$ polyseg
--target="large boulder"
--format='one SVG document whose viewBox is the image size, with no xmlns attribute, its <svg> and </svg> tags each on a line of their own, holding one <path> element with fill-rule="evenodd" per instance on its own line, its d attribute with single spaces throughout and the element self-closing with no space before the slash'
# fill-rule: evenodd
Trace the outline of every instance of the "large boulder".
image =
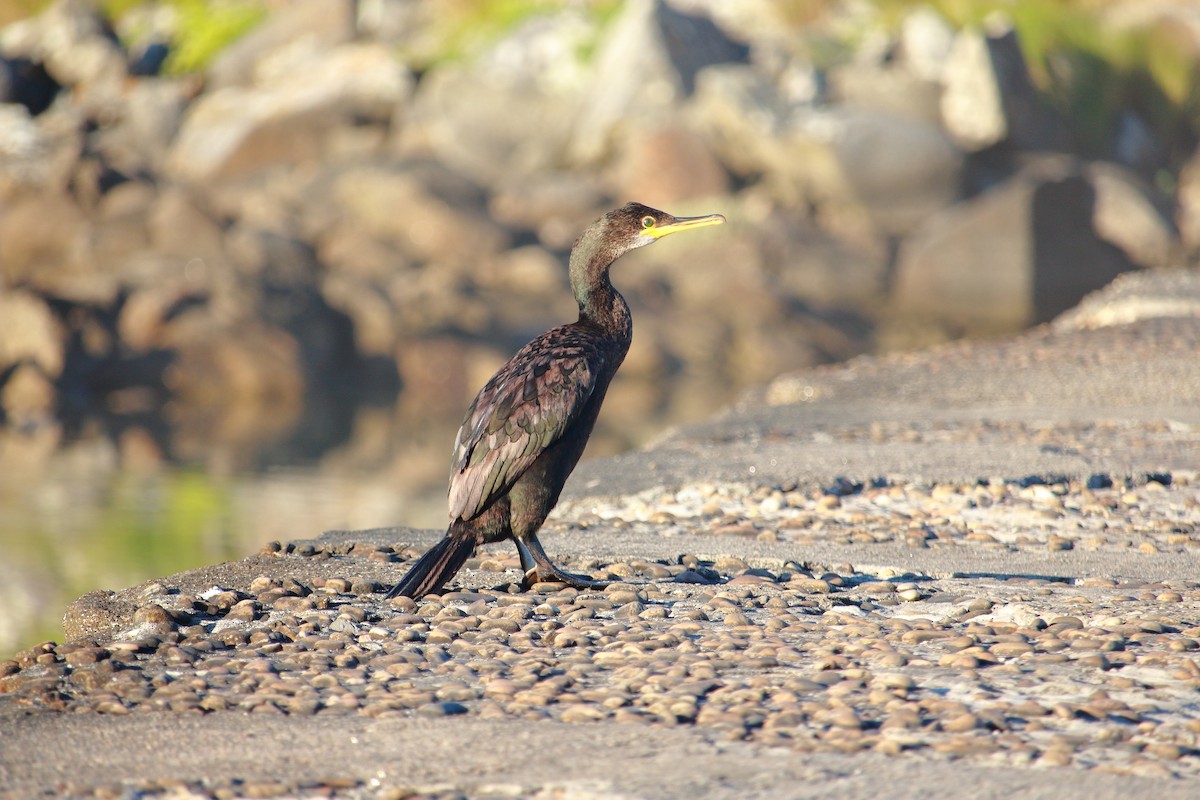
<svg viewBox="0 0 1200 800">
<path fill-rule="evenodd" d="M 4 28 L 0 40 L 0 54 L 9 59 L 23 59 L 42 67 L 55 84 L 73 89 L 75 101 L 96 109 L 102 108 L 120 93 L 122 84 L 127 76 L 127 57 L 107 22 L 87 0 L 58 0 L 41 13 L 14 23 Z"/>
<path fill-rule="evenodd" d="M 707 16 L 683 12 L 657 0 L 633 0 L 626 4 L 602 41 L 575 120 L 570 145 L 570 157 L 573 163 L 587 164 L 599 161 L 613 149 L 612 135 L 633 120 L 654 125 L 673 115 L 679 100 L 693 95 L 703 70 L 719 64 L 744 64 L 748 62 L 749 48 L 733 40 Z"/>
<path fill-rule="evenodd" d="M 43 65 L 23 57 L 8 57 L 0 53 L 0 105 L 11 104 L 23 106 L 30 114 L 35 115 L 42 113 L 51 105 L 61 88 L 50 76 Z"/>
<path fill-rule="evenodd" d="M 0 374 L 19 363 L 35 364 L 42 372 L 52 377 L 58 376 L 63 369 L 66 340 L 66 332 L 46 301 L 32 292 L 16 289 L 5 289 L 0 283 Z"/>
<path fill-rule="evenodd" d="M 0 425 L 6 423 L 15 427 L 25 427 L 50 420 L 57 401 L 57 391 L 53 382 L 62 372 L 66 356 L 67 338 L 66 330 L 46 302 L 35 294 L 22 290 L 6 290 L 0 283 Z"/>
<path fill-rule="evenodd" d="M 582 101 L 588 67 L 581 54 L 594 33 L 592 23 L 579 12 L 534 17 L 475 59 L 438 64 L 423 76 L 407 114 L 406 125 L 397 142 L 403 154 L 429 153 L 441 162 L 488 185 L 510 176 L 527 176 L 561 163 L 571 136 L 576 110 Z"/>
<path fill-rule="evenodd" d="M 58 394 L 53 382 L 43 371 L 33 364 L 21 363 L 0 374 L 0 421 L 18 429 L 28 429 L 53 424 L 53 415 L 57 404 Z"/>
<path fill-rule="evenodd" d="M 292 0 L 278 6 L 254 28 L 223 49 L 205 70 L 206 82 L 214 89 L 232 86 L 253 87 L 265 74 L 279 69 L 280 65 L 304 60 L 350 42 L 355 38 L 355 0 Z"/>
<path fill-rule="evenodd" d="M 902 21 L 898 45 L 906 70 L 920 79 L 940 83 L 944 82 L 947 62 L 955 41 L 955 31 L 945 18 L 930 6 L 922 5 L 909 12 Z"/>
<path fill-rule="evenodd" d="M 829 71 L 829 98 L 837 104 L 876 110 L 890 115 L 915 119 L 935 127 L 941 127 L 940 108 L 942 85 L 938 82 L 922 77 L 901 64 L 894 65 L 875 63 L 852 62 Z"/>
<path fill-rule="evenodd" d="M 1016 32 L 1003 17 L 991 17 L 983 30 L 965 29 L 959 33 L 947 58 L 944 70 L 945 89 L 941 102 L 942 118 L 947 131 L 957 145 L 968 151 L 981 151 L 1004 142 L 1020 149 L 1055 150 L 1066 149 L 1070 144 L 1064 123 L 1047 106 L 1033 85 Z"/>
<path fill-rule="evenodd" d="M 0 199 L 6 194 L 14 194 L 20 187 L 42 183 L 45 175 L 46 160 L 51 148 L 49 139 L 26 107 L 17 103 L 0 104 Z"/>
<path fill-rule="evenodd" d="M 862 106 L 842 105 L 818 106 L 786 100 L 766 77 L 751 67 L 721 67 L 708 70 L 700 77 L 697 101 L 697 117 L 718 155 L 734 172 L 748 176 L 761 175 L 784 206 L 814 208 L 818 217 L 864 216 L 886 234 L 901 235 L 930 214 L 953 203 L 958 197 L 963 157 L 939 126 L 915 116 Z"/>
<path fill-rule="evenodd" d="M 554 250 L 566 251 L 584 228 L 606 210 L 610 198 L 594 174 L 556 170 L 548 170 L 532 176 L 507 178 L 493 187 L 488 201 L 488 210 L 491 218 L 514 230 L 532 232 L 543 245 Z"/>
<path fill-rule="evenodd" d="M 179 185 L 163 186 L 148 212 L 147 229 L 152 249 L 166 259 L 173 260 L 190 279 L 199 279 L 203 270 L 225 263 L 224 232 L 214 215 L 205 209 L 197 194 Z"/>
<path fill-rule="evenodd" d="M 1189 259 L 1194 263 L 1200 264 L 1200 149 L 1197 149 L 1187 161 L 1180 173 L 1176 194 L 1176 212 L 1175 221 L 1178 227 L 1182 241 L 1182 245 Z"/>
<path fill-rule="evenodd" d="M 997 187 L 935 216 L 900 245 L 892 299 L 893 309 L 901 318 L 919 318 L 945 325 L 953 332 L 984 333 L 1016 330 L 1049 320 L 1121 273 L 1137 267 L 1122 250 L 1101 238 L 1096 229 L 1097 190 L 1081 169 L 1058 160 L 1036 163 Z"/>
<path fill-rule="evenodd" d="M 630 198 L 654 207 L 666 208 L 676 203 L 727 194 L 730 184 L 729 175 L 711 151 L 706 141 L 698 134 L 679 124 L 664 124 L 655 126 L 634 125 L 624 130 L 618 138 L 617 156 L 610 172 L 611 195 L 620 198 Z"/>
<path fill-rule="evenodd" d="M 304 373 L 301 349 L 294 339 L 279 329 L 250 321 L 230 326 L 201 314 L 191 314 L 173 323 L 166 340 L 176 356 L 163 375 L 167 388 L 183 402 L 202 407 L 235 406 L 245 404 L 264 410 L 272 409 L 281 414 L 294 414 L 303 401 Z"/>
<path fill-rule="evenodd" d="M 366 277 L 386 278 L 415 264 L 428 263 L 459 268 L 476 266 L 506 248 L 511 241 L 507 231 L 488 218 L 485 195 L 473 182 L 435 162 L 391 158 L 387 160 L 353 161 L 330 165 L 305 186 L 298 214 L 301 236 L 317 245 L 318 252 L 338 254 L 338 259 L 325 265 L 334 268 L 344 265 Z M 351 255 L 347 252 L 354 247 L 352 237 L 357 237 L 365 253 Z"/>
<path fill-rule="evenodd" d="M 10 285 L 24 284 L 48 294 L 82 300 L 109 300 L 115 295 L 116 286 L 109 277 L 89 269 L 86 258 L 86 236 L 88 227 L 85 213 L 66 192 L 44 192 L 24 196 L 7 203 L 0 214 L 0 277 Z"/>
<path fill-rule="evenodd" d="M 489 186 L 567 165 L 588 168 L 603 164 L 627 142 L 627 129 L 660 126 L 677 113 L 680 101 L 691 94 L 701 72 L 712 64 L 747 61 L 748 47 L 732 40 L 707 16 L 685 13 L 655 0 L 636 0 L 625 4 L 612 24 L 600 27 L 595 15 L 576 10 L 532 17 L 474 59 L 435 65 L 421 81 L 401 144 L 405 154 L 426 150 L 452 167 L 481 178 Z"/>
<path fill-rule="evenodd" d="M 257 82 L 251 87 L 228 86 L 202 95 L 190 108 L 164 165 L 170 178 L 194 184 L 245 177 L 265 168 L 328 158 L 332 152 L 343 155 L 377 151 L 383 146 L 394 110 L 411 92 L 412 78 L 388 50 L 379 44 L 347 44 L 328 51 L 289 53 L 292 58 L 273 63 L 270 70 L 260 68 Z"/>
<path fill-rule="evenodd" d="M 126 178 L 162 174 L 164 160 L 179 129 L 185 113 L 201 88 L 196 77 L 131 80 L 124 85 L 119 103 L 112 104 L 105 117 L 105 124 L 90 133 L 87 148 L 99 157 L 108 169 Z"/>
<path fill-rule="evenodd" d="M 1105 162 L 1095 162 L 1086 166 L 1086 176 L 1096 193 L 1094 222 L 1097 236 L 1117 246 L 1137 265 L 1147 267 L 1168 267 L 1178 265 L 1181 251 L 1179 233 L 1171 217 L 1170 200 L 1130 170 L 1120 165 Z"/>
</svg>

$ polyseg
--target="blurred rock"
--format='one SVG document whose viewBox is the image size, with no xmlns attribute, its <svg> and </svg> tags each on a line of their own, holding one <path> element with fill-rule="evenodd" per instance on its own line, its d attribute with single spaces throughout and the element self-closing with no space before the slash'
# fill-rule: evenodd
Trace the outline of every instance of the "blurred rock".
<svg viewBox="0 0 1200 800">
<path fill-rule="evenodd" d="M 793 212 L 779 210 L 761 219 L 745 235 L 740 247 L 744 251 L 740 256 L 730 255 L 735 262 L 752 257 L 759 258 L 775 293 L 790 298 L 795 306 L 834 309 L 870 309 L 887 291 L 889 253 L 884 242 L 868 239 L 857 242 L 833 235 Z"/>
<path fill-rule="evenodd" d="M 904 18 L 901 27 L 899 46 L 905 67 L 915 76 L 926 81 L 944 82 L 946 65 L 955 42 L 955 31 L 941 14 L 929 6 L 922 5 L 909 12 Z"/>
<path fill-rule="evenodd" d="M 314 210 L 310 218 L 314 227 L 321 225 L 319 214 L 332 211 L 336 225 L 348 225 L 396 246 L 406 257 L 422 262 L 468 264 L 506 248 L 509 240 L 505 231 L 487 219 L 484 213 L 484 198 L 478 188 L 460 176 L 435 164 L 394 163 L 352 166 L 329 177 L 318 201 L 322 207 Z"/>
<path fill-rule="evenodd" d="M 904 242 L 898 256 L 892 308 L 901 317 L 925 319 L 950 326 L 954 332 L 983 333 L 1012 330 L 1049 320 L 1123 272 L 1137 267 L 1121 250 L 1099 238 L 1095 226 L 1097 191 L 1083 174 L 1058 160 L 1033 165 L 1000 186 L 935 216 Z"/>
<path fill-rule="evenodd" d="M 492 285 L 502 285 L 519 295 L 532 297 L 551 295 L 566 290 L 568 285 L 565 266 L 543 248 L 531 245 L 509 249 L 496 258 Z M 487 281 L 480 281 L 487 287 Z"/>
<path fill-rule="evenodd" d="M 964 30 L 957 35 L 944 69 L 945 90 L 942 99 L 942 117 L 948 133 L 957 145 L 968 151 L 979 151 L 1004 142 L 1021 149 L 1065 150 L 1069 145 L 1064 126 L 1052 113 L 1032 84 L 1016 33 L 1003 17 L 990 17 L 984 31 Z"/>
<path fill-rule="evenodd" d="M 388 277 L 405 271 L 410 263 L 394 243 L 378 237 L 366 226 L 355 220 L 346 220 L 338 223 L 324 226 L 319 233 L 314 234 L 317 259 L 332 273 L 345 273 L 361 278 L 387 282 Z"/>
<path fill-rule="evenodd" d="M 92 261 L 91 267 L 100 272 L 130 274 L 124 269 L 131 259 L 131 254 L 142 254 L 150 251 L 151 237 L 146 223 L 157 198 L 154 187 L 143 181 L 127 181 L 114 186 L 98 198 L 93 215 L 93 222 L 88 228 L 86 247 Z"/>
<path fill-rule="evenodd" d="M 165 256 L 173 256 L 192 272 L 192 279 L 200 279 L 199 271 L 206 265 L 218 265 L 224 261 L 224 232 L 211 215 L 203 210 L 194 194 L 181 186 L 169 185 L 162 188 L 148 213 L 147 228 L 153 249 Z"/>
<path fill-rule="evenodd" d="M 571 140 L 570 156 L 573 163 L 593 164 L 609 151 L 611 134 L 632 118 L 653 123 L 660 121 L 676 103 L 694 92 L 701 72 L 707 67 L 719 64 L 747 62 L 748 48 L 731 40 L 707 17 L 683 13 L 658 0 L 629 0 L 606 33 L 597 56 L 591 83 L 583 97 Z"/>
<path fill-rule="evenodd" d="M 838 103 L 880 111 L 892 116 L 909 117 L 940 129 L 940 107 L 942 84 L 922 77 L 903 67 L 853 62 L 830 71 L 830 96 Z"/>
<path fill-rule="evenodd" d="M 203 95 L 189 110 L 165 163 L 169 176 L 177 180 L 199 183 L 242 176 L 267 167 L 319 158 L 341 150 L 343 155 L 374 151 L 382 146 L 393 110 L 411 91 L 411 79 L 385 48 L 372 43 L 346 45 L 317 55 L 305 54 L 294 62 L 274 64 L 272 71 L 260 72 L 257 83 L 251 87 L 229 86 Z M 369 135 L 352 137 L 339 135 L 348 130 Z"/>
<path fill-rule="evenodd" d="M 1145 267 L 1165 267 L 1177 264 L 1180 256 L 1179 235 L 1170 217 L 1168 200 L 1135 174 L 1119 166 L 1102 162 L 1096 162 L 1087 166 L 1086 175 L 1096 194 L 1094 225 L 1098 237 L 1120 248 L 1133 263 Z"/>
<path fill-rule="evenodd" d="M 1121 275 L 1101 291 L 1089 295 L 1079 305 L 1053 320 L 1054 328 L 1061 330 L 1090 330 L 1119 325 L 1126 325 L 1149 319 L 1160 319 L 1200 317 L 1200 284 L 1189 271 L 1174 269 Z"/>
<path fill-rule="evenodd" d="M 68 195 L 55 193 L 41 193 L 30 195 L 7 204 L 0 214 L 0 273 L 9 285 L 21 283 L 64 297 L 111 297 L 115 289 L 102 277 L 89 275 L 79 263 L 83 243 L 79 233 L 87 228 L 84 213 Z"/>
<path fill-rule="evenodd" d="M 0 104 L 0 197 L 4 197 L 6 185 L 9 191 L 21 186 L 42 183 L 45 175 L 45 160 L 49 154 L 52 144 L 26 108 L 15 104 Z"/>
<path fill-rule="evenodd" d="M 23 57 L 6 57 L 3 53 L 3 46 L 0 44 L 0 105 L 7 104 L 21 105 L 32 115 L 38 115 L 47 109 L 56 97 L 61 87 L 49 74 L 42 64 Z"/>
<path fill-rule="evenodd" d="M 496 221 L 516 230 L 533 231 L 544 246 L 557 250 L 567 250 L 582 230 L 605 210 L 607 198 L 597 177 L 559 171 L 549 171 L 525 178 L 504 180 L 493 188 L 488 205 L 489 215 Z"/>
<path fill-rule="evenodd" d="M 703 68 L 717 64 L 736 63 L 747 63 L 749 56 L 749 48 L 746 44 L 733 40 L 707 16 L 684 12 L 663 1 L 659 0 L 655 4 L 654 20 L 669 63 L 678 76 L 685 95 L 690 95 L 695 89 L 696 76 Z"/>
<path fill-rule="evenodd" d="M 472 346 L 461 338 L 432 335 L 412 338 L 396 353 L 400 379 L 404 388 L 404 398 L 426 409 L 443 405 L 463 409 L 465 397 L 469 403 L 469 397 L 507 357 L 493 352 L 482 370 L 475 367 L 480 355 L 472 353 Z"/>
<path fill-rule="evenodd" d="M 709 68 L 698 78 L 697 95 L 693 102 L 693 114 L 699 128 L 721 160 L 735 175 L 748 179 L 764 175 L 771 180 L 770 166 L 786 160 L 782 140 L 791 116 L 806 107 L 804 101 L 794 101 L 782 95 L 766 74 L 752 67 L 738 65 Z"/>
<path fill-rule="evenodd" d="M 24 428 L 42 423 L 51 423 L 56 406 L 57 392 L 52 382 L 42 370 L 32 363 L 22 363 L 0 374 L 0 416 L 7 424 L 17 428 Z"/>
<path fill-rule="evenodd" d="M 728 175 L 699 135 L 681 126 L 665 125 L 654 128 L 633 126 L 623 132 L 617 150 L 619 154 L 612 173 L 613 196 L 637 200 L 653 207 L 667 207 L 699 198 L 713 197 L 727 193 L 730 183 Z"/>
<path fill-rule="evenodd" d="M 637 107 L 642 117 L 659 115 L 678 100 L 682 92 L 677 73 L 672 70 L 654 18 L 655 0 L 633 0 L 626 4 L 606 34 L 598 53 L 590 85 L 579 101 L 577 118 L 572 121 L 573 128 L 569 154 L 572 163 L 588 164 L 598 162 L 608 150 L 612 130 Z"/>
<path fill-rule="evenodd" d="M 1183 247 L 1200 255 L 1200 167 L 1171 172 L 1189 132 L 1163 131 L 1140 105 L 1095 138 L 1134 168 L 1090 161 L 1072 147 L 1031 82 L 1014 35 L 1003 23 L 958 34 L 931 8 L 908 10 L 896 30 L 870 3 L 785 9 L 774 3 L 629 1 L 611 17 L 594 4 L 548 4 L 514 22 L 489 8 L 458 18 L 435 0 L 309 0 L 267 4 L 263 22 L 216 54 L 201 76 L 160 76 L 164 44 L 179 39 L 170 17 L 147 5 L 125 12 L 116 24 L 129 55 L 91 4 L 68 0 L 0 31 L 0 296 L 37 308 L 34 340 L 0 337 L 0 367 L 31 414 L 45 413 L 48 384 L 65 429 L 91 420 L 112 431 L 145 430 L 146 461 L 209 456 L 226 464 L 252 464 L 263 446 L 282 462 L 295 452 L 347 447 L 356 408 L 398 405 L 394 418 L 451 431 L 474 391 L 524 340 L 576 313 L 564 269 L 571 244 L 598 214 L 629 199 L 677 213 L 722 212 L 730 223 L 712 235 L 665 243 L 618 266 L 615 279 L 634 307 L 638 336 L 610 401 L 638 425 L 596 436 L 602 447 L 622 448 L 679 417 L 695 418 L 773 374 L 898 343 L 899 321 L 943 335 L 1017 328 L 1045 318 L 1124 268 L 1173 265 Z M 0 300 L 0 336 L 26 311 L 8 313 Z M 1159 193 L 1179 177 L 1176 198 Z M 392 464 L 407 481 L 416 467 Z"/>
<path fill-rule="evenodd" d="M 58 376 L 63 369 L 66 334 L 50 307 L 43 299 L 28 291 L 18 290 L 6 290 L 0 286 L 0 374 L 17 364 L 25 363 L 36 365 L 40 371 L 52 377 Z"/>
<path fill-rule="evenodd" d="M 833 203 L 859 206 L 864 209 L 882 230 L 890 234 L 904 234 L 931 213 L 950 205 L 958 196 L 962 156 L 939 127 L 909 117 L 844 107 L 826 114 L 814 113 L 807 115 L 793 138 L 796 156 L 823 149 L 821 160 L 828 160 L 836 166 L 839 184 L 819 185 L 822 175 L 810 176 L 799 170 L 794 171 L 796 181 L 817 188 L 816 196 L 826 195 Z"/>
<path fill-rule="evenodd" d="M 576 13 L 534 17 L 473 62 L 438 64 L 419 83 L 408 117 L 408 126 L 398 142 L 402 153 L 430 152 L 445 164 L 488 185 L 511 176 L 522 178 L 562 163 L 574 127 L 577 109 L 588 101 L 583 94 L 585 70 L 580 54 L 592 33 L 591 25 Z"/>
<path fill-rule="evenodd" d="M 168 347 L 167 329 L 172 318 L 190 302 L 202 302 L 201 297 L 193 293 L 184 280 L 177 282 L 146 287 L 135 291 L 122 303 L 117 319 L 116 330 L 123 344 L 135 351 L 146 351 Z"/>
<path fill-rule="evenodd" d="M 1200 149 L 1197 149 L 1187 161 L 1180 173 L 1176 194 L 1176 214 L 1175 219 L 1186 254 L 1193 264 L 1200 264 Z"/>
<path fill-rule="evenodd" d="M 789 103 L 779 96 L 762 76 L 749 69 L 733 67 L 709 71 L 701 78 L 697 113 L 722 160 L 741 175 L 761 174 L 783 205 L 813 208 L 817 216 L 867 215 L 886 233 L 902 233 L 932 212 L 950 204 L 958 197 L 962 156 L 938 126 L 910 116 L 850 105 L 818 107 Z"/>
<path fill-rule="evenodd" d="M 178 132 L 184 113 L 199 91 L 198 81 L 189 78 L 130 81 L 124 87 L 120 104 L 113 107 L 105 125 L 93 132 L 89 141 L 90 148 L 112 169 L 126 176 L 135 177 L 160 173 L 171 142 Z"/>
<path fill-rule="evenodd" d="M 0 39 L 0 50 L 6 58 L 21 58 L 42 66 L 50 78 L 60 86 L 72 88 L 76 95 L 76 101 L 88 104 L 108 102 L 119 91 L 121 83 L 126 76 L 126 57 L 109 25 L 93 6 L 85 0 L 57 0 L 36 16 L 21 20 L 5 28 Z"/>
<path fill-rule="evenodd" d="M 164 375 L 165 386 L 184 403 L 220 407 L 253 406 L 282 415 L 298 413 L 305 381 L 300 349 L 296 341 L 280 330 L 250 323 L 226 329 L 200 315 L 188 315 L 172 324 L 165 338 L 177 356 Z"/>
<path fill-rule="evenodd" d="M 959 146 L 971 151 L 982 150 L 1002 142 L 1009 134 L 1009 127 L 1004 108 L 1001 83 L 991 56 L 988 38 L 978 32 L 963 32 L 957 36 L 949 57 L 946 71 L 946 87 L 942 99 L 942 115 L 947 131 Z"/>
<path fill-rule="evenodd" d="M 391 356 L 399 332 L 395 323 L 397 311 L 386 291 L 376 283 L 343 270 L 327 274 L 321 285 L 321 292 L 331 306 L 345 314 L 353 324 L 354 334 L 354 345 L 357 352 L 369 356 Z"/>
<path fill-rule="evenodd" d="M 349 43 L 355 36 L 355 2 L 351 0 L 292 0 L 279 6 L 259 24 L 224 49 L 206 69 L 206 78 L 212 89 L 234 86 L 249 87 L 259 83 L 266 74 L 275 73 L 308 62 L 335 47 Z"/>
</svg>

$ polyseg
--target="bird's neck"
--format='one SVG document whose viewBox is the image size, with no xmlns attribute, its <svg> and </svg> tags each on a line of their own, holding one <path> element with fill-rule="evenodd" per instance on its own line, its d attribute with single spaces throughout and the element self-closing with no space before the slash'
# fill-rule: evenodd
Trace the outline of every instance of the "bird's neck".
<svg viewBox="0 0 1200 800">
<path fill-rule="evenodd" d="M 608 283 L 603 289 L 589 295 L 586 303 L 580 303 L 579 322 L 593 325 L 612 338 L 621 340 L 627 343 L 632 339 L 632 323 L 630 310 L 623 296 Z"/>
<path fill-rule="evenodd" d="M 612 286 L 609 276 L 610 260 L 600 253 L 589 258 L 587 253 L 577 252 L 572 254 L 570 269 L 571 284 L 579 307 L 579 321 L 593 324 L 611 336 L 627 340 L 631 338 L 631 317 L 628 305 L 620 293 Z"/>
</svg>

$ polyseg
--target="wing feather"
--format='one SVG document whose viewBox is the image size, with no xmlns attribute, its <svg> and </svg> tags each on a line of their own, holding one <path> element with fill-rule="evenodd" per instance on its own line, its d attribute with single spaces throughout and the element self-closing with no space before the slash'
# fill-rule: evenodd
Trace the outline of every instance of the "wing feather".
<svg viewBox="0 0 1200 800">
<path fill-rule="evenodd" d="M 598 377 L 603 371 L 603 349 L 592 346 L 584 334 L 564 325 L 536 338 L 507 362 L 476 396 L 457 435 L 449 491 L 450 518 L 472 519 L 506 493 L 542 452 L 562 437 L 578 418 L 596 386 Z"/>
</svg>

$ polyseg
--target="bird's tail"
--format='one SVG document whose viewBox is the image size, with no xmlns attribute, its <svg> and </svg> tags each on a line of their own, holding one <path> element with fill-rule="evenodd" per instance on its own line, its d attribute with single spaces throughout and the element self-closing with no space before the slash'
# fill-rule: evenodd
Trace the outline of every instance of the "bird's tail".
<svg viewBox="0 0 1200 800">
<path fill-rule="evenodd" d="M 387 599 L 401 596 L 416 598 L 438 590 L 460 570 L 475 549 L 475 536 L 461 521 L 455 521 L 445 536 L 418 559 L 403 578 L 385 595 Z"/>
</svg>

